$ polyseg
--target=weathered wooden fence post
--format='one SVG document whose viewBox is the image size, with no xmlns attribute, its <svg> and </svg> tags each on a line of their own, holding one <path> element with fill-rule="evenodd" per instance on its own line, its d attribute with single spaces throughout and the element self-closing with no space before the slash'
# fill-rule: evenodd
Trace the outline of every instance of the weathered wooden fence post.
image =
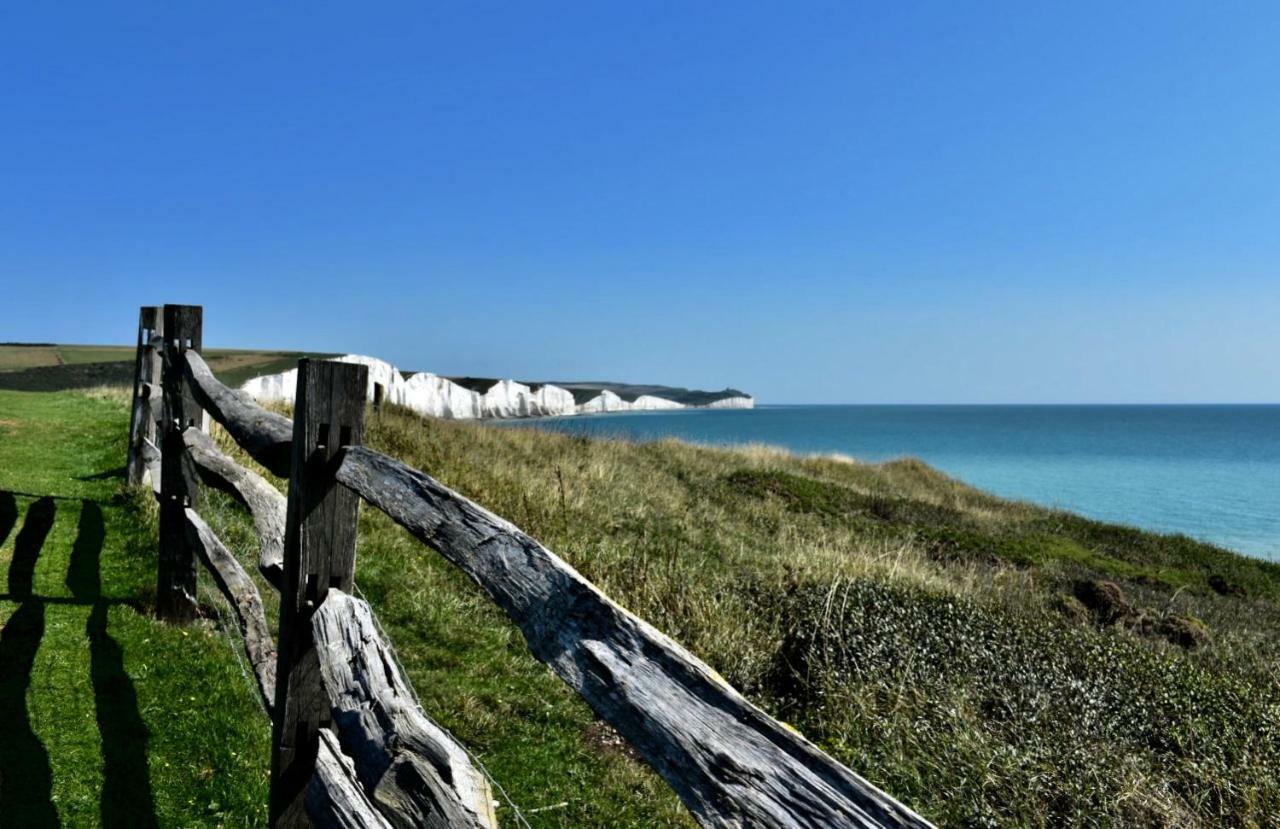
<svg viewBox="0 0 1280 829">
<path fill-rule="evenodd" d="M 163 310 L 163 422 L 161 426 L 161 484 L 157 600 L 157 616 L 163 620 L 183 624 L 191 622 L 197 615 L 196 582 L 197 556 L 186 537 L 184 509 L 196 506 L 198 491 L 195 472 L 184 443 L 183 432 L 189 428 L 202 428 L 203 411 L 195 401 L 184 377 L 185 352 L 191 350 L 200 351 L 202 343 L 202 306 L 164 305 Z"/>
<path fill-rule="evenodd" d="M 159 350 L 152 337 L 162 334 L 162 317 L 161 308 L 153 306 L 144 306 L 140 308 L 135 366 L 133 400 L 130 423 L 127 468 L 127 480 L 132 485 L 141 485 L 146 467 L 141 450 L 143 439 L 156 443 L 156 425 L 151 415 L 150 406 L 152 395 L 159 392 L 161 365 Z"/>
<path fill-rule="evenodd" d="M 314 769 L 319 729 L 329 723 L 330 707 L 320 684 L 319 668 L 311 634 L 311 617 L 331 588 L 352 591 L 359 497 L 335 480 L 339 448 L 362 443 L 367 380 L 366 366 L 336 362 L 300 360 L 298 369 L 285 542 L 284 581 L 281 596 L 270 805 L 271 824 L 275 827 L 309 826 L 302 798 Z"/>
</svg>

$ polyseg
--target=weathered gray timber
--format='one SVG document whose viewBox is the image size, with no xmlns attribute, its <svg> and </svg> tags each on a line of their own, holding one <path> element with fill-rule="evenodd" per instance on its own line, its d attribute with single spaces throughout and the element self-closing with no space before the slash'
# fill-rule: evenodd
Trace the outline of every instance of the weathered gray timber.
<svg viewBox="0 0 1280 829">
<path fill-rule="evenodd" d="M 152 434 L 150 438 L 154 442 L 159 440 L 158 433 L 164 417 L 163 411 L 164 407 L 163 395 L 161 387 L 158 383 L 143 383 L 143 402 L 145 406 L 144 414 L 150 417 L 152 425 Z M 157 354 L 157 359 L 161 359 L 159 355 L 163 345 L 162 341 L 157 340 L 156 344 Z M 161 366 L 157 373 L 162 369 L 162 361 Z"/>
<path fill-rule="evenodd" d="M 316 829 L 391 829 L 391 825 L 378 813 L 357 781 L 350 758 L 343 755 L 333 734 L 325 728 L 320 733 L 314 774 L 308 784 L 305 795 L 306 812 Z"/>
<path fill-rule="evenodd" d="M 150 485 L 158 502 L 161 497 L 161 454 L 159 448 L 149 440 L 143 439 L 140 446 L 140 458 L 147 471 L 146 477 L 150 479 Z"/>
<path fill-rule="evenodd" d="M 473 578 L 522 630 L 531 652 L 567 682 L 665 778 L 702 826 L 714 827 L 928 827 L 924 819 L 833 759 L 795 732 L 763 713 L 684 648 L 613 602 L 554 554 L 513 525 L 407 465 L 361 446 L 347 449 L 336 477 Z"/>
<path fill-rule="evenodd" d="M 277 652 L 266 618 L 260 594 L 249 575 L 195 511 L 187 508 L 185 514 L 187 539 L 209 569 L 219 588 L 235 608 L 238 624 L 244 640 L 246 652 L 258 683 L 265 709 L 270 713 L 274 701 Z"/>
<path fill-rule="evenodd" d="M 307 827 L 303 796 L 314 769 L 319 729 L 329 724 L 330 707 L 320 681 L 312 639 L 311 616 L 331 589 L 352 590 L 359 499 L 353 492 L 337 484 L 334 474 L 342 447 L 362 442 L 367 368 L 360 365 L 325 361 L 303 360 L 299 362 L 292 442 L 292 456 L 286 527 L 283 589 L 281 595 L 270 814 L 273 827 Z"/>
<path fill-rule="evenodd" d="M 345 451 L 336 477 L 469 574 L 521 628 L 532 652 L 573 687 L 661 773 L 702 825 L 720 827 L 929 827 L 923 818 L 830 758 L 798 734 L 763 714 L 683 648 L 612 602 L 555 555 L 509 523 L 396 460 L 360 447 Z M 290 441 L 288 421 L 222 386 L 195 357 L 187 368 L 205 401 L 218 400 L 220 408 L 205 404 L 240 444 L 269 469 Z"/>
<path fill-rule="evenodd" d="M 282 587 L 283 550 L 286 518 L 286 498 L 277 489 L 256 473 L 238 464 L 221 451 L 212 437 L 201 431 L 188 429 L 184 434 L 184 441 L 201 479 L 207 485 L 227 492 L 248 509 L 253 519 L 259 544 L 259 571 L 279 591 Z"/>
<path fill-rule="evenodd" d="M 153 338 L 162 331 L 161 309 L 153 306 L 140 307 L 135 363 L 134 382 L 127 460 L 127 479 L 130 485 L 139 487 L 143 482 L 146 466 L 141 456 L 141 444 L 144 439 L 154 442 L 156 438 L 156 424 L 148 411 L 153 384 L 160 380 L 160 363 L 158 347 Z"/>
<path fill-rule="evenodd" d="M 331 590 L 312 618 L 313 635 L 323 684 L 332 707 L 332 726 L 344 751 L 353 758 L 357 776 L 381 813 L 398 829 L 429 827 L 436 829 L 494 829 L 497 825 L 491 789 L 460 744 L 424 713 L 399 671 L 389 649 L 379 636 L 369 605 L 340 591 Z"/>
<path fill-rule="evenodd" d="M 293 425 L 288 418 L 261 408 L 245 393 L 232 390 L 219 382 L 199 355 L 194 355 L 185 361 L 185 376 L 197 401 L 226 429 L 236 443 L 273 474 L 287 478 L 291 475 Z"/>
<path fill-rule="evenodd" d="M 163 391 L 164 409 L 160 430 L 161 440 L 161 487 L 157 598 L 157 616 L 164 620 L 185 625 L 197 617 L 196 586 L 196 557 L 186 538 L 184 509 L 197 506 L 198 494 L 194 470 L 185 450 L 183 431 L 201 428 L 203 412 L 191 395 L 184 378 L 186 355 L 200 350 L 202 337 L 202 310 L 200 306 L 165 305 L 163 311 L 164 349 Z"/>
</svg>

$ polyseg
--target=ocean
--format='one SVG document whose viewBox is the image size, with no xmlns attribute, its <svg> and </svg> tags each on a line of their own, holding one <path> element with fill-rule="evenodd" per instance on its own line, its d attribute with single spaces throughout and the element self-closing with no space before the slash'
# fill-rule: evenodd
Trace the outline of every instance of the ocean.
<svg viewBox="0 0 1280 829">
<path fill-rule="evenodd" d="M 912 455 L 959 479 L 997 495 L 1070 510 L 1097 519 L 1168 533 L 1181 533 L 1257 557 L 1280 561 L 1280 405 L 765 405 L 752 410 L 687 410 L 585 416 L 521 422 L 562 431 L 645 440 L 672 437 L 711 445 L 770 444 L 801 453 L 837 453 L 872 462 Z"/>
</svg>

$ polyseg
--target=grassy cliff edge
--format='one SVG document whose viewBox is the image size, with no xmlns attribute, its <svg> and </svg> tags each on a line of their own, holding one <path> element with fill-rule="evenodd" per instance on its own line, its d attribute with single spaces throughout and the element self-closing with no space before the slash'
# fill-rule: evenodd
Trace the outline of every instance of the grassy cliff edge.
<svg viewBox="0 0 1280 829">
<path fill-rule="evenodd" d="M 1266 826 L 1280 811 L 1280 693 L 1274 632 L 1280 619 L 1280 567 L 1178 536 L 1163 536 L 990 497 L 911 459 L 872 466 L 835 458 L 803 458 L 765 447 L 714 449 L 672 441 L 643 444 L 422 418 L 390 407 L 369 417 L 368 444 L 424 470 L 533 534 L 625 606 L 680 641 L 770 713 L 794 725 L 846 764 L 944 826 Z M 675 797 L 579 699 L 529 654 L 516 630 L 466 578 L 375 510 L 363 509 L 356 584 L 373 605 L 426 709 L 474 751 L 501 787 L 499 817 L 512 826 L 516 807 L 531 826 L 690 826 Z M 267 759 L 248 681 L 237 683 L 224 622 L 200 622 L 198 650 L 161 649 L 199 660 L 201 681 L 236 697 L 197 696 L 181 723 L 150 702 L 138 708 L 151 736 L 138 780 L 149 778 L 161 824 L 185 809 L 190 823 L 249 825 L 259 819 Z M 63 484 L 34 477 L 47 443 L 35 430 L 43 418 L 76 438 L 65 444 L 66 464 L 104 500 L 122 451 L 127 396 L 8 393 L 2 424 L 18 506 Z M 149 496 L 138 492 L 110 503 L 103 562 L 127 561 L 136 600 L 138 611 L 115 607 L 111 628 L 124 648 L 139 702 L 161 700 L 181 677 L 146 673 L 157 643 L 190 639 L 147 620 Z M 82 727 L 59 726 L 43 692 L 26 694 L 34 730 L 47 744 L 55 802 L 70 815 L 98 799 L 91 752 L 81 757 L 63 744 L 93 740 L 92 717 Z M 178 780 L 168 771 L 210 761 L 175 753 L 194 724 L 216 722 L 210 733 L 242 773 Z M 253 530 L 245 515 L 219 493 L 209 492 L 200 511 L 250 567 L 256 559 Z M 73 619 L 66 638 L 46 636 L 31 681 L 86 648 Z M 59 545 L 42 557 L 36 586 L 54 593 L 67 568 Z M 69 689 L 59 706 L 82 703 Z M 215 601 L 202 576 L 202 599 Z"/>
<path fill-rule="evenodd" d="M 760 446 L 727 451 L 670 441 L 644 444 L 437 421 L 391 410 L 371 419 L 369 444 L 429 472 L 542 540 L 613 597 L 689 647 L 767 710 L 794 725 L 861 773 L 945 825 L 1059 825 L 1066 824 L 1251 825 L 1280 814 L 1280 711 L 1273 632 L 1280 618 L 1280 567 L 1178 536 L 1152 534 L 988 496 L 911 459 L 873 466 L 834 458 L 803 458 Z M 364 511 L 358 580 L 387 624 L 426 705 L 480 753 L 522 809 L 565 804 L 545 813 L 544 825 L 678 825 L 686 820 L 663 788 L 526 651 L 514 631 L 472 586 L 374 510 Z"/>
</svg>

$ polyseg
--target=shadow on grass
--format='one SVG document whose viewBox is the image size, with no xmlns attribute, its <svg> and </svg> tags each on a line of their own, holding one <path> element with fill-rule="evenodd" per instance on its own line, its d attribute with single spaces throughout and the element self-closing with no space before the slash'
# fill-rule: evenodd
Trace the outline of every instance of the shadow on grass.
<svg viewBox="0 0 1280 829">
<path fill-rule="evenodd" d="M 52 527 L 55 515 L 55 503 L 52 498 L 42 497 L 31 505 L 28 509 L 24 523 L 15 540 L 14 551 L 8 574 L 8 591 L 15 601 L 23 601 L 32 595 L 34 571 L 37 561 L 45 540 Z"/>
<path fill-rule="evenodd" d="M 17 517 L 16 499 L 12 492 L 0 491 L 0 545 L 4 544 L 16 523 Z"/>
<path fill-rule="evenodd" d="M 82 506 L 77 537 L 73 547 L 65 583 L 75 598 L 93 606 L 86 628 L 91 654 L 91 683 L 94 691 L 97 722 L 102 742 L 103 762 L 103 787 L 100 804 L 101 826 L 108 827 L 157 827 L 146 751 L 149 735 L 138 708 L 136 691 L 125 669 L 122 649 L 108 632 L 108 604 L 101 597 L 100 561 L 105 532 L 101 508 L 93 501 L 85 501 Z"/>
<path fill-rule="evenodd" d="M 6 826 L 39 827 L 60 826 L 60 821 L 52 802 L 52 775 L 47 751 L 32 729 L 27 704 L 27 693 L 36 656 L 45 628 L 45 608 L 43 603 L 31 597 L 33 572 L 40 551 L 52 525 L 55 509 L 53 499 L 42 499 L 32 504 L 17 538 L 8 576 L 9 592 L 22 603 L 0 630 L 0 817 Z"/>
<path fill-rule="evenodd" d="M 96 481 L 118 479 L 122 479 L 126 476 L 127 469 L 126 465 L 116 468 L 105 470 L 100 472 L 82 476 L 78 476 L 76 480 L 85 481 Z"/>
<path fill-rule="evenodd" d="M 32 730 L 26 700 L 36 655 L 44 632 L 46 606 L 72 604 L 92 607 L 86 628 L 90 651 L 90 673 L 103 758 L 103 785 L 100 803 L 100 825 L 107 827 L 157 827 L 147 756 L 148 731 L 139 711 L 135 688 L 124 667 L 123 649 L 108 631 L 108 606 L 121 602 L 102 597 L 100 566 L 106 528 L 100 506 L 95 501 L 83 500 L 65 582 L 72 598 L 33 596 L 34 568 L 54 520 L 55 507 L 52 498 L 42 498 L 31 505 L 17 539 L 8 578 L 9 598 L 22 603 L 0 631 L 0 822 L 5 826 L 47 827 L 61 825 L 52 801 L 52 781 L 47 750 Z M 13 501 L 13 493 L 0 493 L 0 538 L 7 534 L 4 525 Z"/>
</svg>

